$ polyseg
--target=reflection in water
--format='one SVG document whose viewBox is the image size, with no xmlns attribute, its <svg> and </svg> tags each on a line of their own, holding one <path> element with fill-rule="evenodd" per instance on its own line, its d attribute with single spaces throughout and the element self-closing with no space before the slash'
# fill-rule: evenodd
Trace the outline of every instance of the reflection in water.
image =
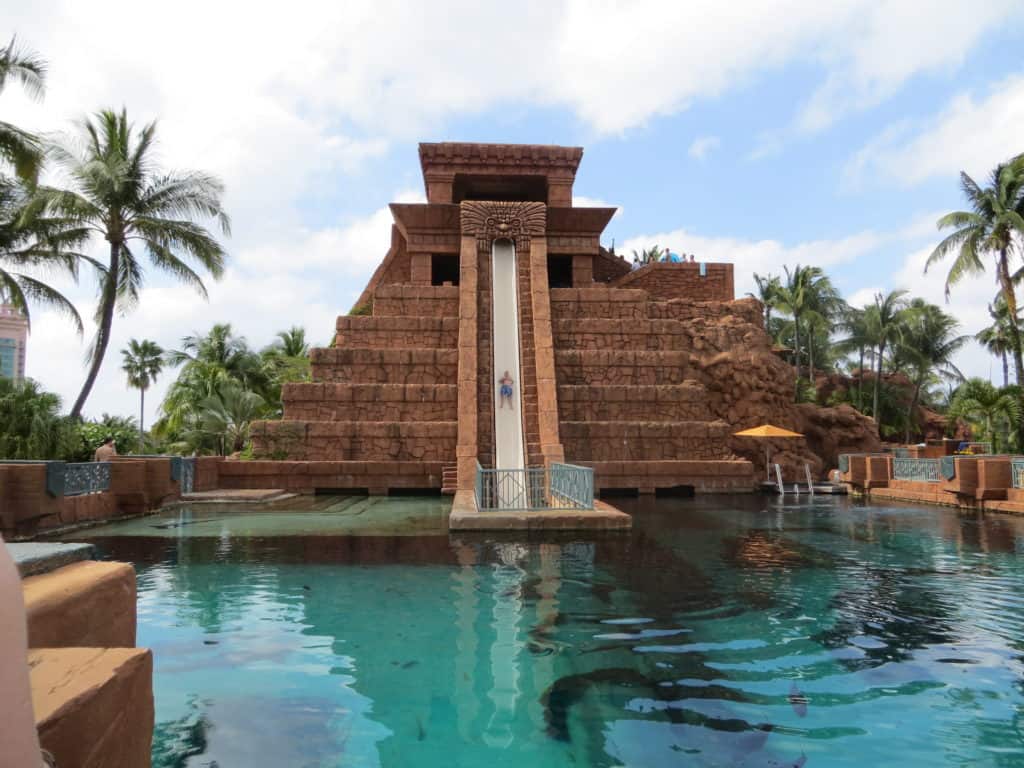
<svg viewBox="0 0 1024 768">
<path fill-rule="evenodd" d="M 135 561 L 139 569 L 139 642 L 154 649 L 157 715 L 154 766 L 559 766 L 705 766 L 1024 765 L 1019 712 L 1024 711 L 1024 568 L 1016 557 L 1024 547 L 1024 519 L 961 516 L 942 510 L 878 509 L 832 499 L 783 503 L 725 497 L 706 500 L 627 500 L 637 525 L 630 535 L 448 536 L 438 501 L 341 499 L 291 500 L 284 511 L 225 513 L 224 508 L 189 509 L 86 532 L 111 556 Z"/>
</svg>

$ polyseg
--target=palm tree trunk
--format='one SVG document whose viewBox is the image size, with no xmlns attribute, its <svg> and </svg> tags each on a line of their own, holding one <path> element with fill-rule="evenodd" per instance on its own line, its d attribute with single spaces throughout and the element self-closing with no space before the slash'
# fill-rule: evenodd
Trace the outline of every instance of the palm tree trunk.
<svg viewBox="0 0 1024 768">
<path fill-rule="evenodd" d="M 1008 371 L 1008 358 L 1007 354 L 1005 350 L 1001 352 L 1004 388 L 1009 386 Z"/>
<path fill-rule="evenodd" d="M 799 401 L 800 383 L 800 334 L 799 315 L 794 315 L 794 358 L 796 377 L 794 395 L 794 401 Z"/>
<path fill-rule="evenodd" d="M 145 389 L 143 386 L 140 390 L 140 408 L 139 431 L 139 451 L 141 454 L 144 450 L 144 401 Z"/>
<path fill-rule="evenodd" d="M 863 413 L 864 408 L 863 397 L 863 390 L 864 380 L 863 373 L 865 361 L 865 351 L 862 345 L 859 350 L 858 388 L 858 410 Z"/>
<path fill-rule="evenodd" d="M 880 344 L 878 348 L 877 363 L 875 373 L 875 377 L 873 389 L 873 398 L 872 415 L 876 422 L 880 431 L 881 423 L 878 412 L 879 408 L 879 397 L 880 383 L 882 371 L 882 362 L 884 354 L 884 344 Z"/>
<path fill-rule="evenodd" d="M 915 384 L 915 388 L 914 393 L 910 407 L 905 432 L 905 438 L 904 442 L 908 444 L 910 443 L 911 424 L 914 417 L 919 399 L 920 392 L 923 385 L 923 379 L 919 379 Z"/>
<path fill-rule="evenodd" d="M 111 242 L 110 247 L 110 255 L 107 274 L 105 278 L 101 298 L 101 317 L 89 370 L 87 377 L 70 413 L 72 419 L 80 418 L 83 407 L 94 385 L 104 358 L 109 342 L 113 316 L 116 302 L 120 255 L 120 244 Z"/>
<path fill-rule="evenodd" d="M 1017 307 L 1014 287 L 1008 265 L 1008 249 L 1002 249 L 998 264 L 999 278 L 1003 295 L 1007 305 L 1008 315 L 1008 320 L 1015 370 L 1016 381 L 1018 385 L 1024 383 L 1024 361 L 1022 361 L 1022 351 L 1020 333 L 1017 320 Z M 1024 443 L 1024 423 L 1017 423 L 1018 443 Z"/>
</svg>

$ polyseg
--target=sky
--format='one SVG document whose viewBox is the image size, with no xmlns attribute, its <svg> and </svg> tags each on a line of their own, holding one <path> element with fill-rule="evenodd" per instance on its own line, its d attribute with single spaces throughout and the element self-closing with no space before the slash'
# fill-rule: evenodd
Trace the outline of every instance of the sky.
<svg viewBox="0 0 1024 768">
<path fill-rule="evenodd" d="M 233 220 L 229 266 L 220 282 L 208 281 L 209 301 L 150 269 L 138 308 L 116 321 L 109 352 L 85 415 L 137 413 L 138 393 L 127 389 L 119 352 L 130 338 L 151 339 L 171 350 L 186 336 L 226 321 L 258 349 L 290 325 L 303 325 L 313 342 L 327 343 L 337 315 L 347 313 L 389 246 L 389 201 L 424 201 L 416 142 L 446 140 L 575 145 L 585 149 L 575 186 L 577 204 L 619 206 L 602 240 L 621 253 L 656 244 L 736 266 L 737 296 L 753 289 L 753 273 L 781 273 L 783 265 L 812 264 L 824 268 L 848 300 L 863 305 L 878 291 L 903 289 L 945 305 L 943 268 L 922 269 L 939 236 L 934 223 L 942 214 L 962 207 L 959 172 L 983 178 L 996 163 L 1024 150 L 1024 3 L 999 0 L 831 0 L 610 2 L 606 0 L 521 2 L 203 2 L 151 3 L 0 0 L 0 38 L 14 35 L 50 62 L 45 100 L 32 103 L 12 84 L 0 98 L 0 119 L 57 137 L 90 111 L 124 107 L 138 124 L 158 119 L 159 160 L 164 167 L 215 172 L 226 184 L 225 205 Z M 71 405 L 85 376 L 84 356 L 92 329 L 80 338 L 65 318 L 37 309 L 28 350 L 28 373 Z M 947 306 L 968 334 L 983 328 L 996 287 L 992 274 L 955 286 Z M 87 318 L 94 314 L 96 281 L 85 272 L 77 285 L 54 277 Z M 973 343 L 957 360 L 969 375 L 1001 377 L 998 363 Z M 167 371 L 146 399 L 149 424 L 174 371 Z"/>
</svg>

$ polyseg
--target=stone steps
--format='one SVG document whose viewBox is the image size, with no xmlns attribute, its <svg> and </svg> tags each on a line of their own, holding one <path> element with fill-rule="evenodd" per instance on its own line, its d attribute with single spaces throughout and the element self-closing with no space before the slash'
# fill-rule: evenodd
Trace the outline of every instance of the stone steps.
<svg viewBox="0 0 1024 768">
<path fill-rule="evenodd" d="M 373 316 L 394 316 L 403 317 L 408 316 L 431 317 L 458 317 L 458 304 L 459 288 L 452 286 L 420 286 L 397 284 L 386 284 L 376 288 L 373 303 Z"/>
<path fill-rule="evenodd" d="M 456 349 L 379 349 L 347 348 L 313 348 L 310 355 L 314 382 L 386 383 L 395 384 L 450 384 L 456 381 L 458 357 Z"/>
<path fill-rule="evenodd" d="M 616 288 L 600 286 L 585 288 L 554 288 L 550 290 L 551 312 L 552 319 L 569 319 L 592 318 L 597 319 L 620 318 L 647 319 L 649 298 L 645 290 Z"/>
<path fill-rule="evenodd" d="M 449 421 L 457 419 L 457 386 L 453 384 L 365 384 L 322 382 L 285 383 L 282 394 L 284 405 L 284 419 L 314 421 Z"/>
<path fill-rule="evenodd" d="M 312 493 L 318 491 L 368 491 L 375 494 L 385 493 L 389 489 L 428 489 L 441 487 L 443 467 L 447 465 L 447 461 L 360 460 L 268 461 L 255 460 L 243 462 L 221 462 L 219 480 L 221 488 L 234 490 L 271 487 L 297 493 Z"/>
<path fill-rule="evenodd" d="M 558 380 L 561 384 L 574 385 L 652 385 L 681 384 L 696 372 L 693 359 L 690 353 L 681 351 L 611 350 L 576 350 L 556 349 L 554 354 Z"/>
<path fill-rule="evenodd" d="M 611 461 L 616 460 L 657 461 L 684 457 L 689 460 L 726 460 L 734 457 L 729 447 L 730 427 L 723 421 L 685 421 L 663 422 L 635 421 L 561 421 L 560 434 L 568 461 Z"/>
<path fill-rule="evenodd" d="M 690 351 L 701 354 L 712 354 L 742 346 L 763 346 L 767 343 L 759 328 L 748 323 L 736 320 L 726 321 L 709 321 L 702 318 L 687 320 L 659 319 L 604 319 L 580 318 L 576 319 L 557 319 L 552 321 L 554 347 L 558 349 L 603 350 Z"/>
<path fill-rule="evenodd" d="M 343 461 L 349 460 L 370 461 L 424 461 L 447 462 L 455 460 L 457 422 L 453 420 L 429 422 L 311 421 L 289 420 L 277 422 L 255 422 L 252 428 L 253 450 L 258 457 L 314 461 L 326 460 Z"/>
<path fill-rule="evenodd" d="M 420 349 L 429 348 L 453 349 L 457 346 L 458 334 L 458 317 L 378 316 L 339 316 L 336 322 L 335 347 L 340 348 Z"/>
<path fill-rule="evenodd" d="M 680 384 L 646 385 L 558 385 L 559 419 L 566 421 L 641 421 L 654 422 L 677 421 L 699 421 L 708 419 L 708 392 L 704 386 L 694 381 L 685 381 Z"/>
</svg>

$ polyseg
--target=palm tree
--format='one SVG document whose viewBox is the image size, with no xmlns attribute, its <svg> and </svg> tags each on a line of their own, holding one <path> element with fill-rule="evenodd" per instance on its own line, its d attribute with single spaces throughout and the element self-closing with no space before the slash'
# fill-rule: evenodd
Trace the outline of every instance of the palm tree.
<svg viewBox="0 0 1024 768">
<path fill-rule="evenodd" d="M 747 295 L 760 301 L 764 308 L 764 316 L 765 330 L 770 332 L 772 309 L 779 298 L 781 286 L 780 277 L 770 274 L 762 276 L 755 272 L 753 276 L 757 289 L 756 293 L 747 292 Z"/>
<path fill-rule="evenodd" d="M 1009 326 L 1008 309 L 1005 301 L 1000 294 L 995 302 L 988 305 L 988 311 L 993 321 L 992 325 L 984 328 L 975 335 L 975 339 L 992 354 L 1001 358 L 1004 387 L 1009 385 L 1009 373 L 1008 356 L 1012 351 L 1011 333 Z"/>
<path fill-rule="evenodd" d="M 15 182 L 0 176 L 0 302 L 11 304 L 31 322 L 30 303 L 34 302 L 48 306 L 67 316 L 74 324 L 79 334 L 83 331 L 83 324 L 75 306 L 62 294 L 37 276 L 40 271 L 65 273 L 77 279 L 79 261 L 92 262 L 89 258 L 73 251 L 87 236 L 64 226 L 63 222 L 27 213 L 28 192 L 25 184 Z"/>
<path fill-rule="evenodd" d="M 157 343 L 150 340 L 139 341 L 131 338 L 127 348 L 121 350 L 123 358 L 122 370 L 127 374 L 129 387 L 140 389 L 139 450 L 143 450 L 144 440 L 144 400 L 146 390 L 155 382 L 157 377 L 162 371 L 164 360 L 164 351 Z"/>
<path fill-rule="evenodd" d="M 836 311 L 840 304 L 838 293 L 823 270 L 817 267 L 797 265 L 793 270 L 785 266 L 785 282 L 780 282 L 777 293 L 775 305 L 777 309 L 792 316 L 794 325 L 794 357 L 796 373 L 796 394 L 800 393 L 801 353 L 801 327 L 805 320 L 814 325 L 823 325 Z M 808 347 L 809 366 L 813 368 L 813 339 Z M 810 377 L 813 382 L 813 370 L 809 370 Z M 808 335 L 813 337 L 813 332 Z"/>
<path fill-rule="evenodd" d="M 0 93 L 2 93 L 9 80 L 16 80 L 30 97 L 41 98 L 45 87 L 46 63 L 36 54 L 18 46 L 16 38 L 12 38 L 6 46 L 0 47 Z M 38 138 L 9 123 L 0 121 L 0 160 L 12 166 L 19 177 L 25 180 L 34 180 L 38 173 L 42 159 L 42 151 Z"/>
<path fill-rule="evenodd" d="M 951 360 L 969 340 L 970 336 L 954 334 L 960 322 L 937 306 L 918 298 L 910 302 L 904 312 L 904 325 L 899 345 L 902 356 L 906 359 L 914 386 L 914 392 L 909 411 L 905 434 L 905 442 L 910 442 L 911 421 L 915 416 L 922 389 L 930 377 L 937 375 L 962 382 L 964 376 Z"/>
<path fill-rule="evenodd" d="M 172 366 L 183 366 L 177 378 L 171 385 L 161 406 L 164 419 L 161 428 L 173 434 L 185 429 L 199 418 L 200 404 L 204 399 L 215 395 L 223 384 L 230 381 L 237 382 L 243 389 L 263 391 L 267 384 L 267 372 L 262 360 L 249 347 L 245 339 L 234 335 L 230 324 L 215 324 L 206 336 L 195 333 L 182 339 L 181 349 L 168 352 L 165 359 Z"/>
<path fill-rule="evenodd" d="M 843 339 L 839 340 L 836 344 L 836 351 L 840 354 L 845 355 L 857 353 L 859 362 L 857 367 L 858 389 L 858 410 L 863 412 L 864 408 L 863 392 L 865 359 L 865 350 L 873 347 L 874 342 L 868 323 L 867 310 L 848 307 L 840 319 L 839 328 L 849 334 Z"/>
<path fill-rule="evenodd" d="M 875 295 L 874 304 L 866 308 L 865 317 L 869 336 L 873 341 L 877 356 L 873 387 L 872 415 L 877 421 L 879 417 L 879 392 L 886 349 L 891 343 L 900 341 L 903 332 L 902 323 L 906 291 L 898 290 L 885 294 L 879 293 Z"/>
<path fill-rule="evenodd" d="M 1015 292 L 1010 267 L 1010 257 L 1016 245 L 1015 239 L 1024 235 L 1024 154 L 998 166 L 990 173 L 989 186 L 981 187 L 966 173 L 961 173 L 961 188 L 972 210 L 951 212 L 938 220 L 938 229 L 955 228 L 954 232 L 938 244 L 928 259 L 925 270 L 952 254 L 956 254 L 946 278 L 946 295 L 949 296 L 951 288 L 965 276 L 982 274 L 986 270 L 982 258 L 988 254 L 993 257 L 1001 294 L 1008 308 L 1008 326 L 1017 382 L 1024 382 L 1024 371 Z"/>
<path fill-rule="evenodd" d="M 137 132 L 123 109 L 120 113 L 105 110 L 79 122 L 79 141 L 56 145 L 51 150 L 52 157 L 70 181 L 70 189 L 40 188 L 35 198 L 35 207 L 67 222 L 69 229 L 84 227 L 104 237 L 109 246 L 109 260 L 100 273 L 99 299 L 95 316 L 97 331 L 90 351 L 91 361 L 88 374 L 70 415 L 78 418 L 95 382 L 109 344 L 115 310 L 127 313 L 138 301 L 145 270 L 138 250 L 144 250 L 152 266 L 195 288 L 204 298 L 207 294 L 202 280 L 189 261 L 219 278 L 222 273 L 226 254 L 220 243 L 195 219 L 206 218 L 215 219 L 224 235 L 231 233 L 229 219 L 222 207 L 223 184 L 213 176 L 199 172 L 162 172 L 155 166 L 153 157 L 156 123 L 149 123 Z"/>
<path fill-rule="evenodd" d="M 276 340 L 269 348 L 286 357 L 303 357 L 308 355 L 309 349 L 304 328 L 297 326 L 293 326 L 286 331 L 281 331 L 276 334 Z"/>
<path fill-rule="evenodd" d="M 975 430 L 975 438 L 986 440 L 993 442 L 993 450 L 998 453 L 1002 445 L 1002 437 L 1016 424 L 1020 422 L 1022 414 L 1019 388 L 1014 386 L 999 389 L 983 379 L 973 378 L 961 385 L 953 396 L 949 411 L 950 419 L 962 418 L 970 423 Z"/>
<path fill-rule="evenodd" d="M 37 382 L 29 379 L 19 382 L 0 376 L 0 423 L 3 427 L 0 431 L 0 459 L 25 460 L 63 459 L 71 450 L 75 437 L 73 427 L 60 416 L 60 398 L 55 394 L 43 391 Z"/>
<path fill-rule="evenodd" d="M 218 443 L 219 453 L 223 455 L 243 450 L 248 439 L 252 422 L 262 415 L 265 405 L 264 399 L 256 393 L 244 390 L 237 382 L 229 381 L 221 386 L 216 393 L 202 400 L 200 404 L 200 427 L 201 431 L 214 437 Z"/>
<path fill-rule="evenodd" d="M 27 215 L 26 203 L 40 167 L 42 156 L 39 140 L 34 136 L 8 123 L 0 121 L 0 302 L 12 304 L 31 322 L 29 304 L 30 300 L 48 305 L 69 316 L 81 333 L 82 323 L 76 309 L 64 296 L 30 273 L 49 270 L 68 273 L 77 277 L 78 254 L 70 252 L 83 241 L 82 232 L 66 231 L 63 223 L 42 217 Z M 30 96 L 42 97 L 46 67 L 39 57 L 18 47 L 13 38 L 6 46 L 0 48 L 0 94 L 10 80 L 18 81 Z M 12 167 L 17 178 L 11 178 L 1 173 L 7 165 Z"/>
<path fill-rule="evenodd" d="M 666 251 L 660 249 L 656 244 L 649 248 L 642 249 L 639 253 L 635 250 L 632 251 L 634 265 L 641 266 L 660 261 Z"/>
</svg>

